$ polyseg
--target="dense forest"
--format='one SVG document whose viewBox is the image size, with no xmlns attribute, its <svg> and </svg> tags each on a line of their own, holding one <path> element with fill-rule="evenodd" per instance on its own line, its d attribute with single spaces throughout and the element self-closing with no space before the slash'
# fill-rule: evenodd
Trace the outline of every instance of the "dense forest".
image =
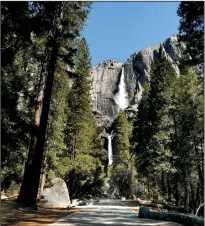
<svg viewBox="0 0 205 226">
<path fill-rule="evenodd" d="M 98 127 L 92 108 L 91 91 L 91 57 L 86 40 L 81 34 L 92 7 L 92 2 L 78 2 L 2 2 L 1 6 L 2 38 L 2 60 L 1 64 L 2 82 L 2 107 L 1 111 L 2 137 L 1 190 L 9 194 L 18 191 L 18 197 L 17 201 L 28 206 L 36 206 L 37 197 L 51 179 L 58 177 L 62 178 L 67 184 L 71 198 L 80 198 L 88 196 L 101 197 L 115 190 L 119 197 L 123 196 L 129 198 L 134 194 L 138 197 L 164 203 L 171 203 L 182 208 L 187 212 L 195 213 L 197 209 L 204 201 L 204 146 L 203 79 L 198 76 L 195 70 L 195 66 L 202 63 L 204 58 L 204 2 L 181 2 L 177 12 L 180 18 L 179 31 L 180 40 L 187 44 L 188 48 L 181 60 L 180 67 L 180 76 L 177 75 L 171 64 L 166 58 L 162 58 L 152 63 L 151 70 L 151 80 L 143 86 L 143 93 L 134 120 L 129 120 L 125 111 L 121 111 L 111 126 L 105 130 L 114 132 L 112 144 L 115 157 L 113 164 L 108 166 L 107 153 L 103 148 L 100 136 L 105 128 Z"/>
</svg>

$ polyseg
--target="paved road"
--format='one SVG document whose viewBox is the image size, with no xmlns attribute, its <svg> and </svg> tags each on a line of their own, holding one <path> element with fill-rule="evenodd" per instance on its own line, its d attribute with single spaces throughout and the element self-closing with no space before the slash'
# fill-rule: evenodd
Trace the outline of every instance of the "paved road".
<svg viewBox="0 0 205 226">
<path fill-rule="evenodd" d="M 180 224 L 173 223 L 171 222 L 159 221 L 150 219 L 146 219 L 138 218 L 138 217 L 137 213 L 130 208 L 125 206 L 123 206 L 123 202 L 114 202 L 106 201 L 96 205 L 90 206 L 86 206 L 82 207 L 82 210 L 73 214 L 69 215 L 66 217 L 52 224 L 49 225 L 52 226 L 89 226 L 87 225 L 94 226 L 110 225 L 115 226 L 126 225 L 131 226 L 129 225 L 146 226 L 180 226 Z"/>
</svg>

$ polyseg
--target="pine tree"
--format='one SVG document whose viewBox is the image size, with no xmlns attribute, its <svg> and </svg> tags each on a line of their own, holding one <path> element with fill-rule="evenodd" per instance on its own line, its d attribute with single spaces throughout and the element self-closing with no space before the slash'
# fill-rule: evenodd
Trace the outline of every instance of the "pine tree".
<svg viewBox="0 0 205 226">
<path fill-rule="evenodd" d="M 80 42 L 76 57 L 77 59 L 75 70 L 75 73 L 79 76 L 73 81 L 72 88 L 70 94 L 68 98 L 69 110 L 70 111 L 68 120 L 67 121 L 67 132 L 68 136 L 66 138 L 67 146 L 72 149 L 69 150 L 73 158 L 78 154 L 88 153 L 91 148 L 93 136 L 94 136 L 94 132 L 96 127 L 95 122 L 92 111 L 91 98 L 90 93 L 91 83 L 90 79 L 91 67 L 91 61 L 87 44 L 85 39 L 82 39 Z"/>
<path fill-rule="evenodd" d="M 163 57 L 160 61 L 156 62 L 152 65 L 150 87 L 150 92 L 148 98 L 148 103 L 149 107 L 148 112 L 148 132 L 149 136 L 147 138 L 148 143 L 147 143 L 149 151 L 152 157 L 152 163 L 155 170 L 166 170 L 170 167 L 167 160 L 166 159 L 166 155 L 168 158 L 170 154 L 168 149 L 169 139 L 168 135 L 169 133 L 169 121 L 166 116 L 167 106 L 167 101 L 163 94 L 166 90 L 171 84 L 176 77 L 175 72 L 170 62 Z M 164 164 L 167 162 L 167 169 Z M 160 162 L 162 164 L 160 167 Z"/>
<path fill-rule="evenodd" d="M 27 155 L 30 138 L 29 132 L 33 131 L 30 125 L 33 118 L 33 109 L 37 94 L 40 78 L 42 74 L 42 59 L 46 59 L 44 52 L 44 41 L 45 39 L 33 36 L 32 33 L 35 29 L 31 26 L 31 20 L 36 19 L 30 15 L 29 5 L 26 3 L 6 3 L 1 5 L 3 10 L 2 18 L 2 22 L 4 33 L 2 41 L 3 47 L 2 55 L 5 60 L 2 65 L 2 83 L 4 84 L 2 90 L 2 98 L 3 96 L 2 108 L 4 113 L 2 119 L 4 129 L 2 134 L 4 138 L 2 147 L 3 159 L 2 163 L 3 175 L 2 180 L 11 177 L 8 175 L 16 175 L 12 177 L 14 181 L 16 180 L 20 183 L 23 173 L 23 167 Z M 9 166 L 9 161 L 13 164 Z M 11 135 L 7 136 L 8 132 Z M 16 173 L 11 172 L 16 170 Z M 15 160 L 12 160 L 13 156 Z M 10 150 L 9 152 L 5 150 Z"/>
<path fill-rule="evenodd" d="M 149 129 L 148 120 L 148 111 L 149 107 L 148 102 L 148 98 L 150 87 L 148 83 L 144 83 L 142 97 L 139 103 L 138 107 L 137 118 L 133 125 L 132 136 L 133 146 L 135 154 L 137 157 L 136 162 L 137 160 L 137 166 L 140 172 L 141 170 L 144 172 L 148 169 L 147 166 L 147 161 L 149 161 L 149 158 L 145 157 L 145 156 L 148 150 L 147 149 L 148 140 L 149 136 L 148 137 L 149 133 L 148 127 Z"/>
<path fill-rule="evenodd" d="M 162 195 L 165 199 L 165 194 L 168 193 L 169 201 L 174 197 L 177 206 L 182 205 L 188 213 L 190 210 L 194 213 L 199 205 L 203 196 L 201 188 L 203 188 L 202 184 L 203 180 L 202 165 L 203 158 L 202 154 L 203 150 L 203 112 L 202 108 L 203 102 L 202 87 L 195 72 L 187 67 L 183 67 L 179 77 L 176 76 L 170 63 L 166 59 L 162 59 L 152 65 L 150 88 L 145 89 L 138 109 L 137 120 L 134 124 L 134 128 L 132 137 L 136 144 L 134 148 L 136 156 L 139 179 L 144 181 L 147 185 L 149 194 L 154 197 L 154 192 L 157 196 Z"/>
<path fill-rule="evenodd" d="M 115 135 L 113 139 L 113 150 L 114 160 L 113 165 L 111 169 L 111 174 L 110 176 L 111 182 L 115 188 L 117 188 L 120 196 L 124 196 L 128 198 L 132 195 L 133 191 L 133 186 L 135 175 L 135 165 L 133 155 L 131 155 L 130 150 L 130 144 L 131 126 L 127 120 L 125 112 L 121 111 L 120 112 L 114 124 L 114 133 Z"/>
<path fill-rule="evenodd" d="M 172 183 L 176 184 L 176 204 L 179 205 L 180 203 L 184 204 L 186 210 L 188 211 L 190 207 L 194 210 L 196 210 L 196 206 L 200 204 L 200 201 L 203 196 L 201 191 L 203 180 L 202 166 L 203 156 L 202 154 L 203 150 L 203 109 L 202 111 L 203 101 L 202 88 L 197 76 L 193 70 L 188 69 L 183 71 L 181 76 L 175 81 L 167 92 L 170 98 L 169 115 L 173 122 L 174 129 L 171 135 L 172 139 L 171 146 L 173 154 L 175 158 L 173 162 L 176 169 L 175 176 L 176 180 Z M 184 189 L 184 197 L 180 194 L 182 189 Z"/>
<path fill-rule="evenodd" d="M 177 12 L 180 17 L 180 25 L 179 27 L 180 35 L 181 40 L 185 42 L 187 47 L 187 49 L 186 53 L 188 53 L 191 57 L 191 59 L 186 61 L 186 64 L 192 65 L 196 65 L 200 64 L 204 62 L 204 2 L 200 1 L 202 2 L 181 2 L 180 4 Z"/>
<path fill-rule="evenodd" d="M 70 93 L 68 97 L 68 113 L 67 126 L 65 132 L 65 140 L 72 167 L 70 172 L 68 174 L 68 184 L 70 191 L 70 195 L 73 197 L 77 197 L 81 194 L 85 194 L 88 190 L 92 191 L 91 186 L 94 183 L 93 180 L 98 181 L 96 177 L 93 179 L 93 174 L 97 169 L 102 167 L 99 158 L 96 158 L 94 140 L 97 129 L 96 124 L 92 110 L 90 88 L 91 90 L 91 82 L 90 78 L 91 68 L 91 60 L 89 52 L 88 46 L 84 38 L 79 42 L 79 46 L 76 57 L 76 67 L 73 69 L 78 76 L 73 81 L 72 87 Z"/>
<path fill-rule="evenodd" d="M 41 170 L 42 158 L 43 158 L 44 146 L 48 117 L 50 105 L 51 95 L 53 85 L 54 75 L 56 68 L 56 64 L 60 45 L 62 37 L 68 37 L 72 38 L 79 34 L 79 31 L 86 20 L 87 14 L 89 11 L 86 7 L 87 3 L 70 3 L 60 2 L 57 4 L 48 3 L 43 3 L 45 8 L 47 8 L 48 12 L 54 9 L 57 11 L 54 14 L 54 32 L 50 42 L 50 49 L 51 47 L 50 57 L 48 65 L 48 73 L 46 82 L 44 98 L 42 108 L 40 123 L 38 131 L 38 136 L 36 144 L 35 152 L 33 153 L 32 158 L 28 158 L 25 168 L 24 178 L 19 195 L 18 201 L 26 205 L 31 206 L 36 205 L 36 199 L 38 191 L 39 182 Z M 76 8 L 76 14 L 75 14 L 78 19 L 77 24 L 65 13 L 65 9 L 73 9 Z M 71 61 L 67 53 L 63 61 L 68 60 L 70 66 Z M 66 25 L 69 26 L 70 24 L 70 30 L 66 30 Z M 32 180 L 30 179 L 32 176 Z"/>
<path fill-rule="evenodd" d="M 167 191 L 165 182 L 171 171 L 173 170 L 170 161 L 172 157 L 172 154 L 169 147 L 170 139 L 169 135 L 171 128 L 171 123 L 167 114 L 168 108 L 168 102 L 165 97 L 164 93 L 170 86 L 176 77 L 174 70 L 170 62 L 164 58 L 162 59 L 158 61 L 153 63 L 151 67 L 151 75 L 150 88 L 146 87 L 141 101 L 139 105 L 136 124 L 135 122 L 134 126 L 133 137 L 135 137 L 136 143 L 135 150 L 137 162 L 137 167 L 139 174 L 142 178 L 145 177 L 147 181 L 148 192 L 150 192 L 150 186 L 152 185 L 153 189 L 157 188 L 159 185 L 161 192 L 164 196 Z M 160 185 L 159 180 L 161 183 Z"/>
</svg>

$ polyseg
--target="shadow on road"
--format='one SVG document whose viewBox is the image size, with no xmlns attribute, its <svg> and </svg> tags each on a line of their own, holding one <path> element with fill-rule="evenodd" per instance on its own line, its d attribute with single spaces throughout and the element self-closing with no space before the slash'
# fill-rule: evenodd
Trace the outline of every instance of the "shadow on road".
<svg viewBox="0 0 205 226">
<path fill-rule="evenodd" d="M 105 225 L 111 225 L 116 226 L 125 225 L 152 226 L 181 226 L 178 224 L 170 222 L 166 222 L 149 219 L 144 219 L 138 218 L 138 214 L 128 207 L 125 207 L 123 202 L 120 201 L 122 200 L 105 200 L 103 201 L 99 201 L 101 202 L 96 205 L 90 206 L 84 206 L 81 211 L 71 216 L 69 216 L 55 223 L 56 224 L 51 224 L 51 226 L 71 226 L 100 225 L 98 226 Z"/>
</svg>

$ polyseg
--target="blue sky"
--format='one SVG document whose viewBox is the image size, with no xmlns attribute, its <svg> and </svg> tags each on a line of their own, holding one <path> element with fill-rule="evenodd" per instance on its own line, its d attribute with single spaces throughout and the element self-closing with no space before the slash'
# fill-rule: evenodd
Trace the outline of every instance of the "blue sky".
<svg viewBox="0 0 205 226">
<path fill-rule="evenodd" d="M 95 2 L 82 35 L 86 38 L 89 46 L 92 58 L 92 64 L 95 65 L 104 60 L 113 59 L 120 61 L 124 63 L 129 56 L 134 52 L 159 43 L 171 36 L 178 33 L 179 19 L 176 12 L 179 4 L 179 2 Z"/>
</svg>

